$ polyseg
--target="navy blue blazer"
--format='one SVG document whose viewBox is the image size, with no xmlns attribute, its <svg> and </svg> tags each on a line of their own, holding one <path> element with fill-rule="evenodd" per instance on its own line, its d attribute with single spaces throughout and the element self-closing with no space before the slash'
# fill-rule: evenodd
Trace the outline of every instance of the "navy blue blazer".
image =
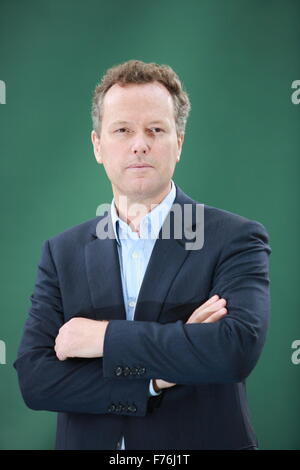
<svg viewBox="0 0 300 470">
<path fill-rule="evenodd" d="M 44 242 L 30 309 L 14 366 L 17 371 L 21 392 L 26 405 L 32 409 L 58 412 L 56 441 L 56 449 L 116 449 L 122 434 L 125 438 L 126 449 L 175 449 L 245 449 L 259 445 L 253 429 L 246 394 L 246 380 L 258 361 L 265 342 L 269 320 L 269 292 L 268 257 L 271 251 L 266 230 L 262 224 L 227 211 L 204 205 L 204 243 L 201 249 L 187 251 L 185 236 L 177 240 L 171 230 L 171 239 L 157 238 L 140 290 L 135 312 L 135 321 L 126 321 L 116 240 L 111 238 L 101 239 L 96 234 L 97 223 L 108 213 L 74 227 Z M 73 317 L 82 317 L 109 321 L 105 337 L 103 358 L 74 358 L 59 362 L 54 351 L 55 339 L 61 326 Z M 228 314 L 216 323 L 185 324 L 192 312 L 214 294 L 226 298 Z M 160 396 L 148 398 L 149 382 L 153 378 L 160 378 L 178 385 L 164 390 Z M 176 185 L 176 196 L 174 204 L 197 204 Z"/>
</svg>

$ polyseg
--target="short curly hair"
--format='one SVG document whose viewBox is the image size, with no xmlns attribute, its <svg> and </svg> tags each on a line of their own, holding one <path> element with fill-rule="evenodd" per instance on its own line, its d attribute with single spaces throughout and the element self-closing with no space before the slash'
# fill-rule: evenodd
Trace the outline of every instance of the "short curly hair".
<svg viewBox="0 0 300 470">
<path fill-rule="evenodd" d="M 175 72 L 170 66 L 153 63 L 147 63 L 137 60 L 129 60 L 129 61 L 116 65 L 107 70 L 101 80 L 97 85 L 94 92 L 92 102 L 92 119 L 94 131 L 100 134 L 104 96 L 111 86 L 117 83 L 122 86 L 128 84 L 143 84 L 157 81 L 164 85 L 170 93 L 172 97 L 174 105 L 175 121 L 178 136 L 184 134 L 187 120 L 191 107 L 188 95 L 183 89 L 182 83 Z"/>
</svg>

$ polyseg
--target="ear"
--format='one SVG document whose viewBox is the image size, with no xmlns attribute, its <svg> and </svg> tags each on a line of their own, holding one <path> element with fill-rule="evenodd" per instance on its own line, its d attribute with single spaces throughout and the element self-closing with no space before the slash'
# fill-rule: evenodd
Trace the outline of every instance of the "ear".
<svg viewBox="0 0 300 470">
<path fill-rule="evenodd" d="M 180 160 L 181 150 L 182 152 L 182 147 L 184 139 L 184 134 L 177 136 L 178 153 L 177 160 L 178 161 Z"/>
<path fill-rule="evenodd" d="M 94 154 L 98 164 L 102 164 L 102 158 L 100 154 L 100 139 L 97 133 L 93 130 L 91 133 L 91 139 L 93 146 Z"/>
</svg>

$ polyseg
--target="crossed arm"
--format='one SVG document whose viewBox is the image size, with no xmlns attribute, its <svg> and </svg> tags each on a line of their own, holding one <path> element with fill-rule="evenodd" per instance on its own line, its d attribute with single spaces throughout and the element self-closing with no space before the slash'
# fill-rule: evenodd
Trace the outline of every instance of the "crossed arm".
<svg viewBox="0 0 300 470">
<path fill-rule="evenodd" d="M 77 317 L 72 319 L 67 322 L 59 329 L 59 333 L 55 341 L 55 345 L 54 349 L 59 360 L 62 361 L 73 357 L 90 358 L 103 357 L 104 341 L 106 331 L 109 321 L 100 321 Z M 214 295 L 206 302 L 194 311 L 186 323 L 205 323 L 216 322 L 226 315 L 227 311 L 225 307 L 226 303 L 226 299 L 220 299 L 218 295 Z M 161 389 L 176 385 L 158 378 L 154 383 L 154 389 L 157 391 Z"/>
<path fill-rule="evenodd" d="M 32 304 L 14 366 L 18 372 L 20 387 L 25 402 L 30 408 L 57 411 L 85 413 L 108 413 L 112 402 L 129 403 L 127 408 L 119 414 L 132 415 L 129 405 L 134 404 L 136 409 L 135 416 L 145 416 L 147 411 L 149 380 L 155 378 L 159 389 L 177 384 L 217 383 L 238 382 L 247 377 L 257 362 L 265 340 L 269 314 L 268 269 L 268 256 L 270 252 L 267 234 L 261 224 L 250 222 L 237 232 L 223 250 L 215 270 L 214 280 L 208 295 L 209 302 L 196 309 L 185 324 L 181 321 L 164 324 L 155 322 L 118 320 L 99 321 L 76 317 L 65 324 L 58 277 L 51 253 L 49 241 L 45 242 L 39 266 L 38 277 L 32 298 Z M 117 365 L 145 365 L 145 373 L 141 375 L 116 376 Z M 217 294 L 221 296 L 219 300 L 210 297 Z M 226 304 L 227 312 L 221 310 Z"/>
</svg>

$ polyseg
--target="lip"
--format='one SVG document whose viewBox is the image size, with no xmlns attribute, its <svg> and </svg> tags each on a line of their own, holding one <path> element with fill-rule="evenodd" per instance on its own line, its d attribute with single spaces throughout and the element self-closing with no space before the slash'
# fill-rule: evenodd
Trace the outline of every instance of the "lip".
<svg viewBox="0 0 300 470">
<path fill-rule="evenodd" d="M 146 164 L 132 164 L 134 165 L 130 165 L 130 166 L 126 168 L 137 169 L 141 169 L 150 168 L 154 168 L 150 165 Z"/>
</svg>

